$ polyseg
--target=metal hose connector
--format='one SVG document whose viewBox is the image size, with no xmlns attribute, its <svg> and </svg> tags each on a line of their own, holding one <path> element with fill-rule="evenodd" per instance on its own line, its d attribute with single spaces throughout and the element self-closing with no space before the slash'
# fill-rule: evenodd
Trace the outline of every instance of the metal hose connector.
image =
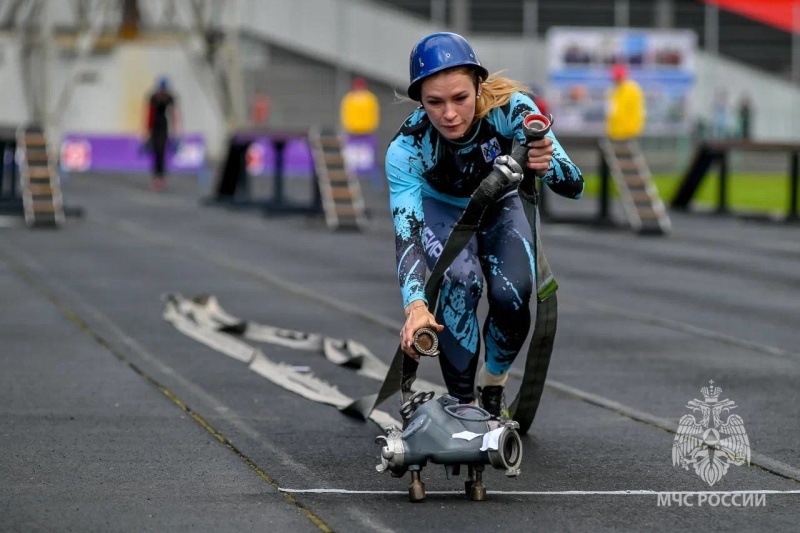
<svg viewBox="0 0 800 533">
<path fill-rule="evenodd" d="M 552 115 L 546 116 L 540 114 L 530 113 L 523 118 L 523 128 L 526 139 L 526 141 L 538 140 L 546 136 L 551 130 L 553 119 Z"/>
<path fill-rule="evenodd" d="M 434 357 L 438 356 L 440 353 L 438 349 L 439 342 L 437 332 L 430 328 L 424 327 L 416 331 L 414 335 L 412 344 L 415 350 L 422 355 Z"/>
</svg>

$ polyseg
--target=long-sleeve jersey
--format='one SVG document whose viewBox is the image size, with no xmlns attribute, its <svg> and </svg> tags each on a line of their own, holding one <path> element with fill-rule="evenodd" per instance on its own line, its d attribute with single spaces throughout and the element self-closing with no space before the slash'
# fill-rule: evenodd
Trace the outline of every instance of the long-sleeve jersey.
<svg viewBox="0 0 800 533">
<path fill-rule="evenodd" d="M 146 126 L 148 131 L 152 133 L 158 133 L 162 135 L 167 135 L 176 125 L 172 123 L 175 119 L 174 115 L 175 111 L 175 98 L 169 91 L 163 90 L 159 90 L 152 93 L 148 99 L 147 122 Z"/>
<path fill-rule="evenodd" d="M 430 122 L 423 108 L 418 108 L 406 120 L 388 147 L 385 163 L 390 195 L 390 205 L 394 222 L 398 272 L 404 306 L 415 300 L 424 300 L 424 287 L 426 267 L 424 251 L 422 197 L 432 197 L 462 208 L 466 207 L 472 194 L 484 178 L 492 171 L 494 159 L 499 155 L 510 154 L 515 140 L 520 143 L 525 142 L 522 124 L 523 118 L 528 112 L 538 113 L 538 109 L 527 95 L 515 92 L 507 104 L 492 110 L 472 127 L 463 140 L 451 141 L 442 136 Z M 580 170 L 570 159 L 551 132 L 554 150 L 550 168 L 541 179 L 557 194 L 570 198 L 580 198 L 583 191 L 583 180 Z"/>
</svg>

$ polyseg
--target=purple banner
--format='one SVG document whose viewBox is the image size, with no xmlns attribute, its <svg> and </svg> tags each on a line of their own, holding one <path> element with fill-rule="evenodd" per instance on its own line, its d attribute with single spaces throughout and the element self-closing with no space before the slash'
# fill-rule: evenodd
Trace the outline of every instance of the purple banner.
<svg viewBox="0 0 800 533">
<path fill-rule="evenodd" d="M 359 177 L 373 177 L 375 173 L 376 168 L 377 136 L 373 134 L 365 135 L 348 135 L 344 149 L 344 155 L 348 169 L 355 175 Z"/>
<path fill-rule="evenodd" d="M 66 134 L 62 143 L 60 153 L 60 164 L 62 172 L 99 172 L 150 173 L 153 165 L 151 154 L 138 136 L 127 134 Z M 167 149 L 166 167 L 168 173 L 183 174 L 195 174 L 203 172 L 206 168 L 206 147 L 204 137 L 199 134 L 186 134 L 176 143 L 173 149 Z"/>
<path fill-rule="evenodd" d="M 60 163 L 62 172 L 96 172 L 149 173 L 152 167 L 152 156 L 138 136 L 127 134 L 80 134 L 74 133 L 65 135 L 60 152 Z M 313 156 L 305 134 L 291 137 L 272 138 L 268 136 L 254 136 L 245 156 L 247 172 L 252 176 L 274 176 L 277 150 L 281 149 L 283 158 L 283 173 L 286 178 L 311 176 L 314 172 Z M 206 171 L 206 147 L 204 137 L 199 134 L 189 134 L 182 137 L 174 150 L 167 150 L 167 173 L 194 174 Z M 359 177 L 370 177 L 375 175 L 377 139 L 375 135 L 347 136 L 343 152 L 348 170 Z"/>
<path fill-rule="evenodd" d="M 285 177 L 308 177 L 314 175 L 314 168 L 313 157 L 307 140 L 304 136 L 296 138 L 282 139 L 280 143 L 276 143 L 271 137 L 258 137 L 253 139 L 246 153 L 246 168 L 249 175 L 254 176 L 274 176 L 276 161 L 276 150 L 283 149 L 283 172 Z"/>
<path fill-rule="evenodd" d="M 246 153 L 246 166 L 248 174 L 252 176 L 274 176 L 277 150 L 283 149 L 283 172 L 285 177 L 306 177 L 312 175 L 314 171 L 314 165 L 312 152 L 305 135 L 294 138 L 287 138 L 283 136 L 279 138 L 272 138 L 268 136 L 254 137 Z M 343 154 L 348 170 L 358 177 L 369 177 L 373 175 L 376 167 L 377 136 L 373 135 L 347 136 L 343 150 Z"/>
</svg>

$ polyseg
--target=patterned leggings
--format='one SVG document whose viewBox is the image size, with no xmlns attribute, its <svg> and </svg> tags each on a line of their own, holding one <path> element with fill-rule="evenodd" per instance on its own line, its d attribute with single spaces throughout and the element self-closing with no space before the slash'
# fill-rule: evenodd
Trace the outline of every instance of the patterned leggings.
<svg viewBox="0 0 800 533">
<path fill-rule="evenodd" d="M 531 319 L 529 303 L 534 285 L 535 257 L 531 231 L 519 197 L 514 193 L 491 206 L 479 230 L 445 273 L 436 315 L 437 322 L 446 327 L 439 336 L 441 355 L 439 359 L 444 379 L 450 394 L 464 402 L 471 402 L 475 396 L 475 378 L 481 342 L 477 310 L 485 282 L 489 307 L 482 334 L 485 345 L 485 359 L 488 370 L 493 374 L 500 374 L 508 371 L 528 335 Z M 424 198 L 423 203 L 425 218 L 423 241 L 428 267 L 432 269 L 453 227 L 462 213 L 462 209 L 431 198 Z"/>
</svg>

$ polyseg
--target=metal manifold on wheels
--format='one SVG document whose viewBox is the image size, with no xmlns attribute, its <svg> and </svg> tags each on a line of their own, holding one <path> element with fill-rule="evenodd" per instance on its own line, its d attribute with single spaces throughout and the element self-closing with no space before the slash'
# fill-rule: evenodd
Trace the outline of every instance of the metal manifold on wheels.
<svg viewBox="0 0 800 533">
<path fill-rule="evenodd" d="M 404 424 L 404 430 L 391 426 L 386 429 L 386 434 L 376 437 L 376 443 L 381 444 L 381 463 L 376 468 L 378 472 L 389 471 L 393 477 L 402 477 L 406 472 L 410 472 L 409 498 L 412 503 L 425 501 L 425 487 L 421 477 L 422 470 L 429 462 L 444 465 L 448 479 L 460 475 L 461 465 L 467 465 L 468 475 L 464 485 L 466 497 L 474 501 L 486 500 L 486 491 L 483 481 L 483 472 L 486 464 L 505 471 L 506 476 L 515 477 L 519 475 L 522 458 L 522 442 L 517 432 L 518 424 L 512 420 L 497 420 L 481 407 L 462 404 L 455 398 L 446 394 L 433 401 L 433 392 L 419 391 L 411 396 L 400 409 Z"/>
</svg>

